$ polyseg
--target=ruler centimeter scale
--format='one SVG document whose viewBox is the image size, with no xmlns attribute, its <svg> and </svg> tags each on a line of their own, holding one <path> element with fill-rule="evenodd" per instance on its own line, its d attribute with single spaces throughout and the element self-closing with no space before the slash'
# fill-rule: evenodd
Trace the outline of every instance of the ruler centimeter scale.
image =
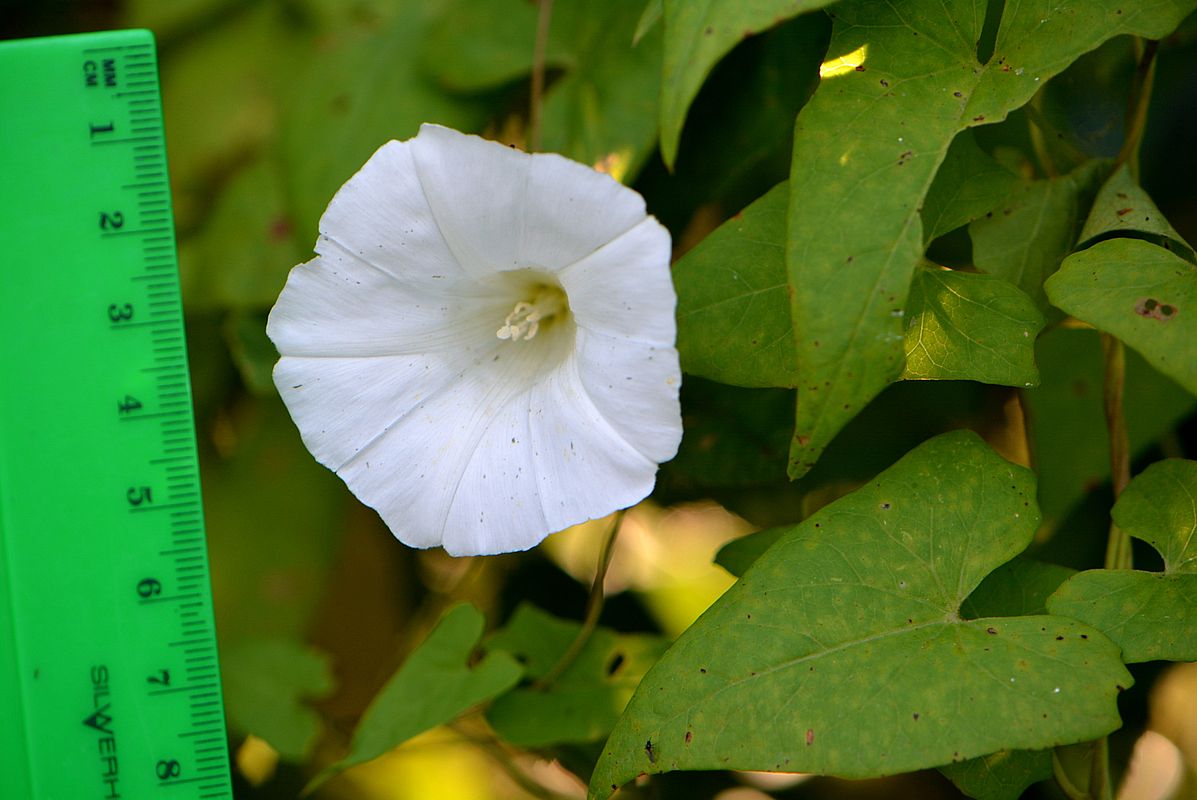
<svg viewBox="0 0 1197 800">
<path fill-rule="evenodd" d="M 149 31 L 118 31 L 0 43 L 0 796 L 8 800 L 62 800 L 232 797 L 211 598 L 154 40 Z"/>
</svg>

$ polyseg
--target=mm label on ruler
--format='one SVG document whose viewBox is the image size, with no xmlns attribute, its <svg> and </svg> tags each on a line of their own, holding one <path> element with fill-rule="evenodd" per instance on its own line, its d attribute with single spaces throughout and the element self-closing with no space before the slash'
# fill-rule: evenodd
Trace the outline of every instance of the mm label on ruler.
<svg viewBox="0 0 1197 800">
<path fill-rule="evenodd" d="M 93 798 L 213 798 L 232 797 L 203 526 L 200 490 L 154 42 L 149 31 L 119 31 L 0 43 L 0 418 L 0 716 L 0 795 L 7 800 L 89 800 Z"/>
</svg>

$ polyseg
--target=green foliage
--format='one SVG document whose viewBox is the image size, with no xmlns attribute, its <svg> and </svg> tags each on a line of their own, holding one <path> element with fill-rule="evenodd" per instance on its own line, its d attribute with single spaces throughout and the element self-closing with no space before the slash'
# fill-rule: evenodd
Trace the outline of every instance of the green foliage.
<svg viewBox="0 0 1197 800">
<path fill-rule="evenodd" d="M 1030 387 L 1040 383 L 1034 360 L 1034 342 L 1045 321 L 1029 298 L 1009 282 L 986 275 L 959 272 L 924 264 L 916 271 L 908 299 L 904 379 L 970 379 L 987 383 Z"/>
<path fill-rule="evenodd" d="M 1072 577 L 1047 601 L 1051 613 L 1082 620 L 1100 629 L 1122 648 L 1124 661 L 1131 663 L 1162 659 L 1181 661 L 1197 661 L 1197 476 L 1197 462 L 1171 459 L 1153 464 L 1128 486 L 1112 510 L 1114 522 L 1129 534 L 1149 543 L 1164 559 L 1164 573 L 1121 570 L 1090 570 Z"/>
<path fill-rule="evenodd" d="M 657 480 L 656 503 L 716 500 L 760 530 L 723 544 L 714 560 L 739 581 L 670 647 L 661 606 L 698 604 L 678 566 L 715 539 L 631 513 L 607 583 L 620 587 L 586 645 L 557 666 L 581 630 L 579 572 L 573 531 L 534 552 L 465 565 L 403 548 L 308 455 L 275 395 L 265 318 L 291 266 L 309 259 L 325 204 L 377 147 L 432 121 L 526 147 L 539 3 L 526 0 L 193 0 L 172 4 L 131 0 L 118 21 L 158 32 L 225 693 L 232 734 L 264 737 L 292 767 L 322 780 L 448 722 L 463 746 L 499 758 L 519 781 L 526 754 L 550 755 L 602 795 L 630 778 L 675 770 L 764 769 L 862 777 L 936 767 L 970 798 L 1013 800 L 1052 774 L 1052 746 L 1098 738 L 1120 726 L 1113 696 L 1131 683 L 1122 663 L 1197 659 L 1195 472 L 1195 457 L 1191 420 L 1197 405 L 1197 277 L 1191 191 L 1197 172 L 1184 125 L 1197 53 L 1197 0 L 1049 0 L 1036 4 L 978 0 L 554 0 L 545 43 L 541 146 L 605 170 L 638 189 L 674 238 L 684 440 Z M 1120 393 L 1134 480 L 1114 503 L 1106 396 Z M 1111 512 L 1117 525 L 1158 552 L 1136 551 L 1137 569 L 1101 570 Z M 715 795 L 723 777 L 645 778 L 661 798 Z M 1145 715 L 1145 689 L 1119 698 L 1130 729 Z M 1126 345 L 1125 375 L 1107 371 L 1103 351 Z M 278 777 L 253 790 L 264 799 L 295 795 Z M 377 763 L 345 776 L 369 800 L 370 773 Z M 1111 772 L 1124 772 L 1123 750 L 1111 743 Z M 314 788 L 317 798 L 345 795 L 332 783 Z M 421 643 L 434 611 L 452 607 Z M 375 692 L 402 652 L 409 659 Z"/>
<path fill-rule="evenodd" d="M 521 666 L 506 652 L 492 651 L 475 664 L 470 659 L 481 638 L 485 621 L 483 615 L 471 605 L 461 604 L 448 610 L 422 644 L 390 679 L 375 698 L 357 726 L 348 755 L 328 768 L 317 779 L 317 783 L 344 769 L 377 757 L 420 733 L 452 720 L 464 711 L 509 689 L 517 683 L 523 672 Z"/>
<path fill-rule="evenodd" d="M 591 796 L 607 797 L 613 788 L 643 772 L 720 768 L 803 771 L 863 777 L 922 768 L 987 754 L 1003 747 L 1041 748 L 1092 738 L 1119 727 L 1114 696 L 1131 682 L 1112 644 L 1095 630 L 1063 618 L 1039 615 L 962 620 L 960 605 L 988 573 L 1027 547 L 1038 521 L 1031 473 L 998 457 L 973 434 L 955 432 L 928 441 L 863 488 L 830 505 L 781 537 L 671 648 L 645 678 L 609 740 L 591 781 Z"/>
<path fill-rule="evenodd" d="M 517 609 L 506 626 L 487 640 L 487 650 L 507 652 L 524 666 L 526 678 L 534 682 L 531 687 L 514 689 L 498 697 L 485 713 L 489 723 L 504 740 L 519 746 L 536 748 L 554 744 L 600 742 L 606 738 L 645 672 L 665 651 L 667 643 L 659 637 L 648 635 L 622 635 L 605 628 L 596 629 L 575 659 L 547 687 L 534 684 L 547 676 L 568 650 L 582 627 L 576 623 L 559 619 L 526 604 Z"/>
<path fill-rule="evenodd" d="M 704 0 L 662 0 L 665 30 L 660 115 L 662 157 L 671 166 L 676 160 L 678 144 L 688 108 L 713 66 L 741 40 L 799 14 L 830 5 L 834 0 Z"/>
<path fill-rule="evenodd" d="M 303 701 L 322 698 L 333 689 L 333 680 L 327 656 L 290 640 L 278 639 L 254 639 L 237 646 L 223 648 L 221 654 L 223 687 L 230 727 L 242 733 L 250 733 L 265 740 L 286 760 L 300 762 L 308 756 L 320 732 L 320 717 Z"/>
<path fill-rule="evenodd" d="M 1119 238 L 1100 242 L 1069 257 L 1060 270 L 1046 285 L 1049 297 L 1055 305 L 1102 330 L 1112 334 L 1140 352 L 1149 363 L 1193 393 L 1197 393 L 1197 353 L 1190 345 L 1197 340 L 1197 315 L 1191 313 L 1197 306 L 1197 267 L 1172 252 L 1151 243 L 1135 239 Z"/>
</svg>

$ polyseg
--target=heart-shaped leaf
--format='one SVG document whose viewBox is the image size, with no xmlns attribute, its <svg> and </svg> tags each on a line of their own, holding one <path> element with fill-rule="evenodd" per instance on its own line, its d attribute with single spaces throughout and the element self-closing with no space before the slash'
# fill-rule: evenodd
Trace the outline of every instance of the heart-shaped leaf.
<svg viewBox="0 0 1197 800">
<path fill-rule="evenodd" d="M 1147 542 L 1163 556 L 1166 570 L 1162 573 L 1127 570 L 1089 570 L 1072 577 L 1048 600 L 1050 612 L 1087 622 L 1102 631 L 1122 648 L 1123 660 L 1130 663 L 1154 660 L 1197 661 L 1197 462 L 1171 458 L 1151 465 L 1128 485 L 1111 512 L 1116 524 L 1129 534 Z"/>
<path fill-rule="evenodd" d="M 901 772 L 977 757 L 1006 748 L 1039 748 L 1095 738 L 1119 726 L 1115 695 L 1132 682 L 1111 642 L 1089 626 L 1049 615 L 962 620 L 960 605 L 988 573 L 1026 548 L 1038 523 L 1032 473 L 999 457 L 973 433 L 959 430 L 927 441 L 861 489 L 829 505 L 784 535 L 683 635 L 645 677 L 608 742 L 591 781 L 591 796 L 601 798 L 640 773 L 717 768 L 795 771 L 862 777 Z"/>
</svg>

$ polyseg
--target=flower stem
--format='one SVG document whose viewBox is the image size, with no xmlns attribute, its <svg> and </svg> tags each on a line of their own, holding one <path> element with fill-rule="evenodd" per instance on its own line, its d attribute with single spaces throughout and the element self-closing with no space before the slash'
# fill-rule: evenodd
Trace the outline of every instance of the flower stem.
<svg viewBox="0 0 1197 800">
<path fill-rule="evenodd" d="M 541 146 L 542 112 L 545 75 L 545 67 L 547 46 L 553 0 L 539 0 L 536 36 L 534 46 L 531 82 L 530 110 L 528 140 L 528 152 L 540 151 Z"/>
<path fill-rule="evenodd" d="M 605 577 L 614 551 L 614 546 L 626 509 L 615 513 L 602 545 L 594 579 L 588 600 L 582 626 L 577 635 L 565 652 L 549 671 L 533 684 L 533 688 L 542 689 L 552 685 L 576 659 L 596 629 L 605 599 L 604 588 Z"/>
<path fill-rule="evenodd" d="M 1051 757 L 1052 761 L 1053 773 L 1057 784 L 1065 796 L 1071 800 L 1089 800 L 1088 794 L 1077 787 L 1073 783 L 1060 759 L 1057 751 L 1053 749 Z"/>
</svg>

